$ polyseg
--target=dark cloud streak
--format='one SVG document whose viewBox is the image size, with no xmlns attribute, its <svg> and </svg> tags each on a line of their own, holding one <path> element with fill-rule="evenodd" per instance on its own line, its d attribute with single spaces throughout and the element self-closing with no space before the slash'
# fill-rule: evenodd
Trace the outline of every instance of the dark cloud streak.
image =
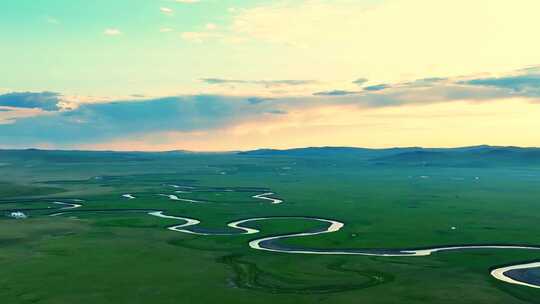
<svg viewBox="0 0 540 304">
<path fill-rule="evenodd" d="M 367 86 L 363 88 L 366 91 L 381 91 L 387 89 L 391 87 L 391 85 L 387 84 L 379 84 L 377 85 Z"/>
<path fill-rule="evenodd" d="M 366 78 L 359 78 L 351 82 L 357 85 L 362 86 L 367 82 L 368 82 L 368 79 Z"/>
<path fill-rule="evenodd" d="M 250 118 L 266 114 L 285 114 L 286 112 L 273 105 L 264 103 L 254 105 L 245 98 L 207 95 L 172 97 L 139 101 L 122 101 L 103 103 L 85 104 L 74 110 L 58 112 L 54 114 L 19 119 L 12 123 L 0 125 L 0 142 L 19 145 L 28 143 L 43 142 L 59 144 L 68 144 L 89 143 L 121 138 L 153 132 L 172 131 L 194 131 L 220 128 Z"/>
<path fill-rule="evenodd" d="M 540 74 L 527 74 L 523 75 L 520 75 L 501 77 L 484 78 L 474 79 L 459 82 L 462 84 L 474 86 L 492 87 L 497 88 L 510 90 L 515 93 L 520 93 L 527 96 L 536 97 L 540 97 Z"/>
<path fill-rule="evenodd" d="M 0 95 L 0 106 L 12 107 L 17 108 L 34 108 L 41 109 L 47 111 L 56 111 L 60 110 L 59 104 L 61 95 L 57 93 L 51 92 L 41 92 L 37 93 L 31 92 L 14 92 Z"/>
<path fill-rule="evenodd" d="M 362 92 L 356 91 L 338 90 L 333 90 L 331 91 L 325 91 L 313 93 L 313 95 L 318 96 L 336 96 L 355 95 L 360 93 Z"/>
</svg>

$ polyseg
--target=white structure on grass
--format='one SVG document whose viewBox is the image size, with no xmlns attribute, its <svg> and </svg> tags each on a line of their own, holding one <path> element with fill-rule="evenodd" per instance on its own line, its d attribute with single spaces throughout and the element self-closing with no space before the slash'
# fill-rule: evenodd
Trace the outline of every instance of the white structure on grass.
<svg viewBox="0 0 540 304">
<path fill-rule="evenodd" d="M 14 211 L 16 212 L 12 212 L 7 216 L 17 219 L 26 219 L 27 217 L 27 215 L 20 211 Z"/>
</svg>

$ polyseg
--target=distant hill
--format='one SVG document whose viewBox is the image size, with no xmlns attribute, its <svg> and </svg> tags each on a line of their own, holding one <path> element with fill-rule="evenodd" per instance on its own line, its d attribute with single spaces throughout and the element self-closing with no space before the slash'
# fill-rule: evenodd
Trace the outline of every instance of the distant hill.
<svg viewBox="0 0 540 304">
<path fill-rule="evenodd" d="M 350 147 L 311 147 L 280 150 L 276 149 L 263 149 L 239 152 L 203 153 L 179 150 L 159 152 L 133 152 L 46 150 L 35 149 L 15 150 L 0 150 L 0 161 L 6 161 L 11 159 L 36 160 L 60 162 L 103 162 L 126 161 L 149 161 L 161 158 L 168 158 L 172 159 L 182 157 L 217 154 L 245 157 L 279 157 L 328 159 L 334 161 L 344 160 L 352 162 L 362 162 L 366 164 L 381 165 L 422 166 L 487 166 L 499 163 L 506 165 L 540 165 L 540 148 L 504 147 L 482 145 L 478 146 L 451 148 L 432 148 L 410 147 L 377 149 Z"/>
<path fill-rule="evenodd" d="M 86 151 L 64 150 L 52 150 L 30 149 L 25 149 L 23 150 L 0 150 L 0 159 L 6 160 L 7 159 L 41 160 L 45 161 L 64 162 L 75 162 L 98 161 L 107 162 L 112 161 L 127 160 L 142 161 L 147 159 L 144 154 L 133 152 L 96 151 Z"/>
<path fill-rule="evenodd" d="M 299 148 L 282 150 L 274 149 L 261 149 L 249 151 L 238 152 L 239 155 L 262 156 L 321 156 L 344 155 L 362 155 L 374 153 L 372 149 L 349 147 L 308 147 L 306 148 Z"/>
<path fill-rule="evenodd" d="M 510 165 L 521 166 L 540 165 L 540 149 L 536 148 L 502 147 L 480 146 L 478 147 L 472 147 L 448 149 L 428 149 L 420 151 L 398 153 L 391 155 L 377 157 L 371 160 L 379 164 L 396 165 L 448 166 L 467 167 L 480 167 L 502 165 Z"/>
<path fill-rule="evenodd" d="M 365 160 L 378 165 L 412 165 L 435 166 L 482 166 L 499 162 L 507 164 L 540 164 L 540 148 L 503 147 L 482 145 L 476 146 L 452 148 L 425 148 L 415 147 L 378 149 L 374 149 L 347 147 L 315 147 L 280 150 L 272 149 L 263 149 L 250 151 L 238 152 L 239 155 L 266 157 L 270 156 L 293 157 L 320 157 L 355 158 Z"/>
<path fill-rule="evenodd" d="M 275 149 L 263 149 L 248 151 L 238 152 L 239 155 L 254 156 L 279 156 L 302 157 L 353 157 L 370 158 L 380 156 L 392 155 L 397 153 L 406 152 L 418 151 L 423 149 L 418 147 L 402 148 L 375 149 L 351 147 L 308 147 L 306 148 L 298 148 L 281 150 Z"/>
<path fill-rule="evenodd" d="M 175 150 L 154 152 L 134 151 L 106 151 L 70 150 L 57 150 L 35 149 L 31 149 L 0 149 L 0 162 L 14 160 L 37 161 L 43 161 L 65 163 L 74 162 L 72 163 L 89 162 L 107 162 L 130 161 L 134 162 L 141 161 L 150 161 L 158 159 L 172 159 L 191 156 L 196 157 L 212 155 L 231 155 L 237 152 L 221 152 L 217 153 L 211 152 L 194 152 L 186 150 Z"/>
<path fill-rule="evenodd" d="M 146 161 L 158 158 L 172 158 L 194 153 L 187 151 L 180 150 L 160 152 L 156 152 L 102 151 L 65 150 L 52 150 L 32 149 L 10 150 L 0 150 L 0 160 L 18 159 L 63 162 L 103 162 L 126 161 Z"/>
</svg>

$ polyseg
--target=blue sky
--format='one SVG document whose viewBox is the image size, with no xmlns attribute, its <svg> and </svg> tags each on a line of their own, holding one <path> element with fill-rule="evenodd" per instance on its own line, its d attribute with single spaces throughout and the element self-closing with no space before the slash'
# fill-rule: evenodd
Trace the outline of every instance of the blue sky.
<svg viewBox="0 0 540 304">
<path fill-rule="evenodd" d="M 307 145 L 394 146 L 406 145 L 451 146 L 486 143 L 491 144 L 537 145 L 535 135 L 525 135 L 522 128 L 538 128 L 536 117 L 540 92 L 540 42 L 533 38 L 540 23 L 536 15 L 540 4 L 532 0 L 517 0 L 513 3 L 488 1 L 364 0 L 118 0 L 113 1 L 19 0 L 0 2 L 0 148 L 23 147 L 160 150 L 168 149 L 229 150 L 268 147 L 282 148 Z M 492 136 L 495 125 L 505 129 Z"/>
<path fill-rule="evenodd" d="M 253 5 L 259 1 L 204 1 L 199 3 L 185 4 L 171 1 L 123 0 L 109 1 L 105 0 L 87 1 L 52 0 L 44 1 L 22 0 L 18 1 L 1 1 L 0 6 L 0 36 L 6 42 L 0 50 L 0 55 L 3 59 L 3 67 L 11 72 L 9 78 L 3 79 L 2 85 L 16 90 L 41 90 L 46 89 L 65 92 L 74 91 L 90 94 L 137 92 L 141 85 L 147 88 L 171 86 L 191 82 L 193 75 L 181 71 L 190 70 L 202 70 L 205 64 L 202 58 L 209 53 L 206 46 L 195 46 L 183 41 L 175 34 L 160 34 L 160 29 L 170 28 L 178 32 L 198 31 L 209 23 L 220 25 L 230 20 L 227 10 L 243 2 Z M 113 38 L 103 34 L 106 29 L 117 29 L 123 33 Z M 159 10 L 163 7 L 174 9 L 173 15 L 166 15 Z M 201 60 L 176 60 L 180 57 L 197 58 Z"/>
</svg>

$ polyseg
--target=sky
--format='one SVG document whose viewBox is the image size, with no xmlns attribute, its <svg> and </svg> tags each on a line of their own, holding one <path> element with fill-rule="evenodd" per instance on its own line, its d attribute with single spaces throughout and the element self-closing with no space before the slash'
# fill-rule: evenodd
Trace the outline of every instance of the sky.
<svg viewBox="0 0 540 304">
<path fill-rule="evenodd" d="M 399 147 L 405 146 L 450 147 L 485 144 L 540 147 L 540 92 L 540 40 L 536 38 L 540 23 L 540 2 L 536 0 L 495 1 L 480 0 L 97 0 L 19 0 L 0 2 L 0 148 L 25 148 L 153 151 L 170 150 L 219 151 L 316 146 Z"/>
</svg>

